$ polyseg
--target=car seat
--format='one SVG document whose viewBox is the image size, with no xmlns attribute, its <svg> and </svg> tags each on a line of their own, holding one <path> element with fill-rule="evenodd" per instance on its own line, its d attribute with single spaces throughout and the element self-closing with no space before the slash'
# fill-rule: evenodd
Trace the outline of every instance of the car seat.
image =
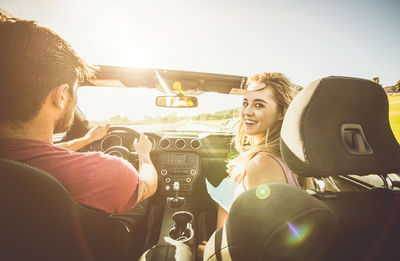
<svg viewBox="0 0 400 261">
<path fill-rule="evenodd" d="M 137 253 L 132 238 L 132 231 L 120 221 L 109 217 L 107 214 L 81 206 L 72 199 L 67 191 L 54 177 L 43 171 L 25 164 L 6 159 L 0 159 L 0 202 L 2 209 L 0 217 L 0 260 L 16 260 L 124 260 L 132 260 Z"/>
</svg>

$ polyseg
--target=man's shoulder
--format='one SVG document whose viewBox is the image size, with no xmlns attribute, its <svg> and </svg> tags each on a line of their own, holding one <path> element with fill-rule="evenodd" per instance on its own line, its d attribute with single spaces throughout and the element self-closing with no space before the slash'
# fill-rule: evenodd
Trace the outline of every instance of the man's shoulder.
<svg viewBox="0 0 400 261">
<path fill-rule="evenodd" d="M 22 138 L 8 138 L 0 137 L 0 144 L 3 146 L 17 146 L 21 145 L 26 146 L 26 145 L 47 146 L 52 146 L 52 144 L 39 140 L 34 139 Z"/>
</svg>

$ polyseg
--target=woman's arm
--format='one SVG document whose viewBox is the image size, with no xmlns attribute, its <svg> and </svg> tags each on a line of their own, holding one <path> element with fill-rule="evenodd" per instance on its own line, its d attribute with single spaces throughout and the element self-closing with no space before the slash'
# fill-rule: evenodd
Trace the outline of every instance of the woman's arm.
<svg viewBox="0 0 400 261">
<path fill-rule="evenodd" d="M 217 220 L 217 224 L 216 229 L 218 229 L 224 225 L 228 216 L 228 212 L 220 206 L 218 204 Z"/>
<path fill-rule="evenodd" d="M 273 158 L 266 153 L 258 153 L 255 157 L 250 160 L 245 171 L 246 172 L 245 181 L 245 185 L 246 189 L 252 188 L 260 185 L 275 182 L 280 182 L 287 183 L 286 177 L 279 163 Z M 228 212 L 220 206 L 218 204 L 217 221 L 217 229 L 224 225 L 228 216 Z"/>
</svg>

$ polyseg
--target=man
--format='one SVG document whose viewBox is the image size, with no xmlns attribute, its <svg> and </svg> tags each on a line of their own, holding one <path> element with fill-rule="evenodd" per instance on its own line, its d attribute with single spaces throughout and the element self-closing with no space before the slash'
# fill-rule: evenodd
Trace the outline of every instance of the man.
<svg viewBox="0 0 400 261">
<path fill-rule="evenodd" d="M 21 20 L 2 14 L 0 9 L 0 157 L 23 162 L 48 172 L 60 181 L 76 201 L 82 205 L 100 210 L 110 214 L 123 213 L 131 209 L 138 203 L 154 194 L 157 188 L 157 174 L 150 157 L 152 145 L 148 138 L 142 134 L 135 144 L 139 159 L 139 172 L 128 162 L 120 158 L 99 153 L 80 153 L 63 148 L 72 144 L 61 144 L 61 147 L 52 145 L 52 138 L 54 133 L 67 131 L 70 127 L 73 119 L 73 113 L 77 100 L 77 89 L 80 83 L 93 75 L 93 68 L 89 66 L 80 58 L 66 41 L 49 29 L 38 25 L 32 21 Z"/>
</svg>

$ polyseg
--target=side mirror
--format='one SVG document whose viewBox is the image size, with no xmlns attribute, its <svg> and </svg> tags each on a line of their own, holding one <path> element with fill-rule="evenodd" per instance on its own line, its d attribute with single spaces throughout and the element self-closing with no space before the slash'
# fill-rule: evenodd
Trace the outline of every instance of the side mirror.
<svg viewBox="0 0 400 261">
<path fill-rule="evenodd" d="M 191 96 L 158 96 L 156 99 L 156 105 L 160 107 L 166 107 L 185 108 L 193 108 L 198 106 L 198 102 L 197 97 Z"/>
</svg>

